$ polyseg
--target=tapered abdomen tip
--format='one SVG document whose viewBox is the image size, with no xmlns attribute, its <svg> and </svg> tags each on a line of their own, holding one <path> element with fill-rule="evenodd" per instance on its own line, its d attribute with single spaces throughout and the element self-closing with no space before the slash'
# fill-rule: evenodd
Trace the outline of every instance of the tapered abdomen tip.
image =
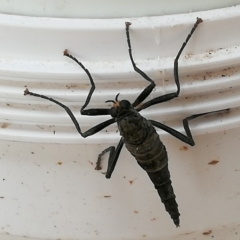
<svg viewBox="0 0 240 240">
<path fill-rule="evenodd" d="M 174 218 L 173 221 L 176 226 L 176 227 L 180 227 L 180 222 L 179 218 Z"/>
</svg>

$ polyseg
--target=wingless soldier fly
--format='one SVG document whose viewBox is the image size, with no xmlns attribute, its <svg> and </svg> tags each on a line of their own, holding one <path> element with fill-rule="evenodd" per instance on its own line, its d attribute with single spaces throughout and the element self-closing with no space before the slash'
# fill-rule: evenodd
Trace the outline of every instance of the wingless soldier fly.
<svg viewBox="0 0 240 240">
<path fill-rule="evenodd" d="M 24 92 L 24 95 L 30 95 L 48 100 L 64 108 L 67 113 L 70 117 L 80 135 L 85 138 L 98 132 L 110 125 L 117 122 L 118 127 L 121 137 L 117 147 L 111 146 L 104 150 L 98 157 L 96 169 L 99 169 L 102 155 L 109 152 L 108 167 L 107 166 L 106 178 L 110 178 L 116 164 L 123 145 L 124 144 L 130 153 L 134 156 L 138 163 L 147 173 L 154 185 L 164 205 L 166 210 L 170 215 L 177 228 L 180 223 L 179 217 L 180 215 L 174 193 L 168 167 L 168 157 L 166 149 L 159 137 L 154 127 L 162 129 L 180 140 L 192 146 L 195 145 L 191 132 L 189 128 L 188 121 L 209 113 L 196 114 L 183 119 L 183 126 L 187 135 L 185 135 L 159 122 L 152 120 L 148 120 L 141 116 L 139 112 L 144 109 L 156 104 L 168 101 L 179 96 L 180 90 L 180 85 L 178 71 L 178 60 L 182 52 L 198 25 L 203 21 L 198 17 L 195 23 L 178 53 L 174 62 L 174 78 L 177 89 L 175 92 L 165 94 L 152 99 L 144 103 L 142 103 L 150 94 L 156 86 L 154 81 L 141 70 L 136 65 L 133 59 L 129 32 L 130 22 L 126 22 L 126 34 L 129 54 L 134 70 L 150 83 L 140 94 L 132 104 L 127 100 L 118 100 L 119 93 L 116 95 L 115 100 L 108 100 L 105 102 L 113 102 L 112 108 L 100 108 L 85 109 L 88 105 L 95 89 L 95 84 L 89 71 L 85 68 L 83 64 L 65 50 L 64 55 L 70 58 L 78 64 L 85 72 L 88 76 L 91 84 L 91 88 L 85 102 L 80 111 L 81 115 L 87 115 L 91 116 L 100 115 L 111 115 L 112 118 L 97 125 L 82 133 L 80 126 L 75 117 L 69 108 L 55 99 L 46 96 L 31 92 L 27 88 Z"/>
</svg>

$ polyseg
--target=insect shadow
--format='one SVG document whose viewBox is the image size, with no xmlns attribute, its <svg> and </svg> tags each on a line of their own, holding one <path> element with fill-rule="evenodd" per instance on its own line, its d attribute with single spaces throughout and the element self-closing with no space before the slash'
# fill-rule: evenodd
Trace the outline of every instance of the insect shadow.
<svg viewBox="0 0 240 240">
<path fill-rule="evenodd" d="M 117 146 L 110 146 L 99 154 L 96 167 L 97 170 L 101 169 L 101 159 L 104 154 L 109 152 L 108 165 L 106 174 L 106 178 L 110 178 L 113 172 L 124 143 L 129 152 L 136 158 L 137 162 L 147 173 L 154 185 L 164 205 L 166 210 L 170 215 L 176 227 L 179 227 L 180 222 L 179 218 L 180 214 L 178 208 L 170 177 L 170 173 L 168 167 L 168 157 L 167 152 L 154 127 L 164 130 L 178 139 L 192 146 L 196 145 L 195 144 L 189 126 L 188 121 L 207 114 L 211 112 L 196 114 L 183 119 L 183 125 L 186 135 L 183 134 L 157 121 L 146 119 L 140 115 L 140 111 L 154 105 L 170 100 L 179 96 L 180 90 L 180 86 L 178 70 L 178 60 L 182 52 L 198 25 L 203 21 L 198 17 L 195 23 L 185 41 L 182 45 L 174 61 L 174 79 L 177 89 L 175 92 L 156 97 L 144 103 L 142 103 L 150 94 L 156 86 L 155 82 L 146 74 L 137 67 L 133 59 L 129 32 L 130 22 L 126 22 L 126 35 L 130 60 L 135 71 L 140 74 L 143 78 L 150 83 L 140 94 L 132 104 L 127 100 L 118 100 L 118 93 L 114 100 L 105 101 L 113 103 L 112 108 L 97 108 L 85 109 L 88 105 L 95 89 L 95 85 L 90 73 L 80 61 L 79 61 L 66 50 L 64 51 L 64 55 L 70 58 L 78 64 L 87 74 L 91 84 L 91 88 L 84 104 L 80 110 L 80 114 L 92 116 L 101 115 L 110 115 L 112 118 L 97 125 L 82 133 L 81 128 L 75 117 L 69 108 L 60 102 L 50 97 L 31 92 L 27 88 L 24 92 L 24 95 L 30 95 L 48 100 L 58 105 L 64 109 L 70 117 L 80 135 L 85 138 L 97 133 L 106 127 L 116 122 L 121 136 L 121 138 Z"/>
</svg>

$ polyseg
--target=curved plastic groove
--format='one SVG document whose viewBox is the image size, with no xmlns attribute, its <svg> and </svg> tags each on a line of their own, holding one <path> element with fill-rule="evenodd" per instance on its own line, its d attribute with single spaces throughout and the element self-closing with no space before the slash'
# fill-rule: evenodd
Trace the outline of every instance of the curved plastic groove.
<svg viewBox="0 0 240 240">
<path fill-rule="evenodd" d="M 23 82 L 16 82 L 2 81 L 2 85 L 0 89 L 0 101 L 5 101 L 6 98 L 9 98 L 11 102 L 30 102 L 34 103 L 39 102 L 44 105 L 49 103 L 45 101 L 39 101 L 39 99 L 28 97 L 23 97 L 24 86 L 29 86 L 31 91 L 37 92 L 49 96 L 60 99 L 64 99 L 70 102 L 83 103 L 89 91 L 90 86 L 87 78 L 84 82 L 79 80 L 79 83 L 73 81 L 69 82 L 65 81 L 58 85 L 49 83 L 43 84 L 39 82 L 25 85 Z M 196 94 L 202 94 L 213 91 L 227 89 L 239 86 L 240 84 L 240 72 L 238 67 L 231 67 L 225 66 L 224 68 L 217 71 L 209 71 L 196 75 L 192 75 L 190 71 L 186 76 L 180 74 L 181 88 L 181 96 Z M 108 83 L 99 83 L 98 76 L 96 78 L 96 89 L 94 93 L 93 103 L 101 102 L 102 104 L 106 99 L 113 98 L 121 89 L 121 95 L 128 99 L 134 99 L 141 90 L 146 86 L 146 82 L 141 77 L 134 73 L 133 73 L 128 76 L 124 74 L 119 74 L 118 79 L 112 79 L 110 75 L 105 75 L 111 79 Z M 161 70 L 162 74 L 156 74 L 155 70 L 152 70 L 149 75 L 154 79 L 157 85 L 154 95 L 159 95 L 165 92 L 169 92 L 174 91 L 176 87 L 174 83 L 173 77 Z M 133 74 L 133 79 L 129 81 L 131 78 Z M 127 77 L 128 83 L 125 83 Z M 218 66 L 217 62 L 214 66 Z"/>
<path fill-rule="evenodd" d="M 38 125 L 32 126 L 18 125 L 2 122 L 0 130 L 0 139 L 20 141 L 35 142 L 52 143 L 73 144 L 77 143 L 82 144 L 82 143 L 89 144 L 108 143 L 116 144 L 120 137 L 116 130 L 108 132 L 108 129 L 102 131 L 94 135 L 87 138 L 83 138 L 79 135 L 74 127 L 67 128 L 65 132 L 63 127 L 59 128 L 55 125 L 51 125 L 47 127 Z M 239 127 L 240 123 L 240 109 L 233 109 L 229 112 L 224 110 L 222 113 L 212 114 L 212 116 L 207 116 L 197 120 L 195 120 L 190 123 L 190 127 L 194 136 L 209 133 L 218 132 Z M 169 122 L 168 125 L 179 131 L 183 132 L 182 121 L 176 122 Z M 171 135 L 163 131 L 158 131 L 162 139 Z"/>
<path fill-rule="evenodd" d="M 90 2 L 87 0 L 67 0 L 63 1 L 55 0 L 48 1 L 42 0 L 38 0 L 37 2 L 33 2 L 30 0 L 23 0 L 20 2 L 17 0 L 6 1 L 8 0 L 3 0 L 0 8 L 0 12 L 5 13 L 9 13 L 19 15 L 23 15 L 43 17 L 52 16 L 50 17 L 64 18 L 68 17 L 73 18 L 115 18 L 131 17 L 156 16 L 171 14 L 177 14 L 185 12 L 193 12 L 218 8 L 221 8 L 235 5 L 240 2 L 239 0 L 218 1 L 212 0 L 208 0 L 207 2 L 199 1 L 192 2 L 191 0 L 186 0 L 180 3 L 178 0 L 172 0 L 170 5 L 165 1 L 152 0 L 147 3 L 143 0 L 138 0 L 138 6 L 136 9 L 135 1 L 129 1 L 114 2 L 110 0 L 91 0 Z"/>
<path fill-rule="evenodd" d="M 154 106 L 142 112 L 144 116 L 157 120 L 174 122 L 195 113 L 212 111 L 222 109 L 240 107 L 239 81 L 240 49 L 239 42 L 240 30 L 239 26 L 240 18 L 240 6 L 230 8 L 187 14 L 147 18 L 90 20 L 82 19 L 55 19 L 0 15 L 0 31 L 4 33 L 1 41 L 8 43 L 1 52 L 0 61 L 0 101 L 2 129 L 1 138 L 24 141 L 57 142 L 64 142 L 63 137 L 72 142 L 83 142 L 70 133 L 77 134 L 71 121 L 65 111 L 49 102 L 29 96 L 23 96 L 23 91 L 27 87 L 32 91 L 58 99 L 72 109 L 83 127 L 94 126 L 108 117 L 92 117 L 80 116 L 79 110 L 85 100 L 89 90 L 89 81 L 84 71 L 72 61 L 62 55 L 62 51 L 67 48 L 73 54 L 89 69 L 96 83 L 96 89 L 90 107 L 105 107 L 110 105 L 103 103 L 109 99 L 113 99 L 120 92 L 120 100 L 125 98 L 133 101 L 147 84 L 133 69 L 128 56 L 124 21 L 132 21 L 130 32 L 135 63 L 156 81 L 157 86 L 149 98 L 165 94 L 176 90 L 173 78 L 173 63 L 177 52 L 185 39 L 197 17 L 201 17 L 204 21 L 197 29 L 179 60 L 179 70 L 181 85 L 181 92 L 178 98 L 169 102 Z M 103 141 L 112 141 L 116 128 L 112 128 Z M 56 127 L 60 135 L 52 136 L 52 126 Z M 14 36 L 19 36 L 17 43 Z"/>
<path fill-rule="evenodd" d="M 135 18 L 129 19 L 125 18 L 117 19 L 71 19 L 43 18 L 19 16 L 0 14 L 0 31 L 4 33 L 1 37 L 1 41 L 6 44 L 1 50 L 1 59 L 12 62 L 11 60 L 29 61 L 29 70 L 31 73 L 31 61 L 39 62 L 39 67 L 41 67 L 41 62 L 46 65 L 50 62 L 63 62 L 62 51 L 67 48 L 78 57 L 85 61 L 94 62 L 98 62 L 123 61 L 128 59 L 126 46 L 125 31 L 125 21 L 132 21 L 131 32 L 132 40 L 136 59 L 155 59 L 157 56 L 162 57 L 174 57 L 195 21 L 196 17 L 201 17 L 204 21 L 199 27 L 185 52 L 190 53 L 205 52 L 208 50 L 214 50 L 239 45 L 238 39 L 240 32 L 238 25 L 240 18 L 239 14 L 240 6 L 229 7 L 229 8 L 193 13 L 157 17 Z M 18 35 L 18 41 L 15 40 Z"/>
<path fill-rule="evenodd" d="M 240 88 L 231 88 L 229 89 L 223 89 L 218 92 L 213 92 L 213 91 L 209 94 L 197 95 L 193 95 L 188 97 L 182 96 L 165 103 L 155 105 L 141 112 L 144 115 L 148 117 L 153 117 L 159 116 L 166 119 L 170 116 L 177 119 L 182 117 L 181 115 L 185 113 L 192 114 L 203 112 L 215 111 L 216 110 L 240 106 Z M 5 119 L 23 121 L 23 122 L 27 120 L 33 122 L 40 124 L 49 123 L 63 123 L 68 124 L 71 122 L 69 117 L 64 110 L 60 107 L 53 104 L 50 108 L 50 106 L 35 104 L 32 103 L 28 105 L 28 108 L 23 109 L 23 105 L 21 105 L 17 108 L 10 104 L 6 104 L 2 105 L 2 110 L 1 119 Z M 68 103 L 63 103 L 68 105 L 73 112 L 76 117 L 79 118 L 80 122 L 86 123 L 90 125 L 95 124 L 110 117 L 105 116 L 84 116 L 80 115 L 80 105 L 74 105 L 74 107 Z M 101 106 L 98 105 L 97 107 L 103 107 L 112 106 L 110 104 L 106 104 L 102 102 Z M 26 98 L 33 98 L 30 96 L 26 96 Z M 48 101 L 40 100 L 45 103 Z M 154 93 L 154 96 L 158 95 Z"/>
</svg>

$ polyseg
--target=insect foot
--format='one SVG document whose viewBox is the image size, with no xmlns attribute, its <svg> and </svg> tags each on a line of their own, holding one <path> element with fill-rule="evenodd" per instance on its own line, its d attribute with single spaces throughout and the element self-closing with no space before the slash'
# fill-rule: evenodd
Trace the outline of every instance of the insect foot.
<svg viewBox="0 0 240 240">
<path fill-rule="evenodd" d="M 197 17 L 197 21 L 196 24 L 198 24 L 204 21 L 202 19 Z"/>
<path fill-rule="evenodd" d="M 63 53 L 64 56 L 68 56 L 69 54 L 68 50 L 66 48 Z"/>
<path fill-rule="evenodd" d="M 24 95 L 28 95 L 29 93 L 29 91 L 27 87 L 24 92 Z"/>
<path fill-rule="evenodd" d="M 126 27 L 128 27 L 133 23 L 130 22 L 125 22 Z"/>
</svg>

